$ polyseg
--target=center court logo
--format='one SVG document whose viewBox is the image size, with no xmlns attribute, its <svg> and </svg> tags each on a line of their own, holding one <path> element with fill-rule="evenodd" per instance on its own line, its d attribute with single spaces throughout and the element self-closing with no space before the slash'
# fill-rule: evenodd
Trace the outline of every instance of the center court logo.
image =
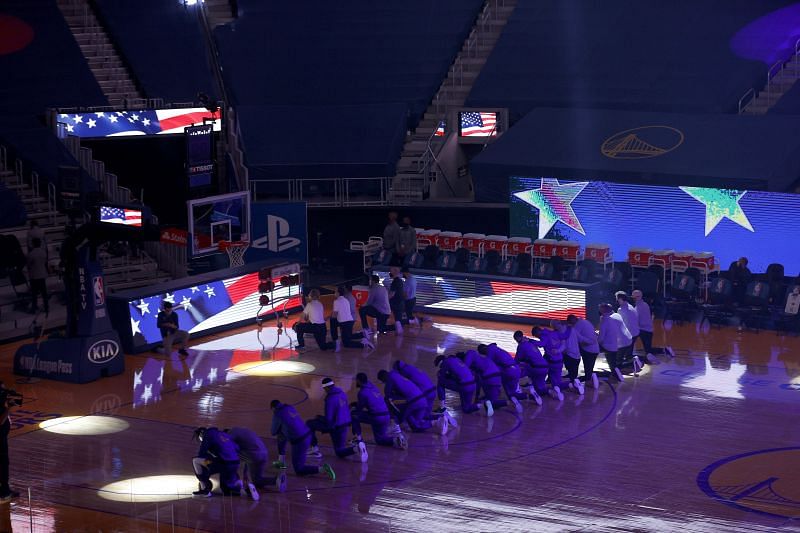
<svg viewBox="0 0 800 533">
<path fill-rule="evenodd" d="M 289 236 L 290 232 L 290 224 L 286 219 L 273 215 L 268 215 L 266 220 L 267 230 L 266 236 L 255 240 L 252 245 L 255 248 L 266 249 L 272 252 L 281 252 L 299 246 L 302 241 L 298 238 Z"/>
<path fill-rule="evenodd" d="M 716 500 L 741 510 L 793 519 L 800 518 L 800 484 L 797 479 L 800 475 L 800 447 L 789 447 L 755 451 L 725 458 L 707 467 L 698 475 L 697 484 L 708 495 Z"/>
<path fill-rule="evenodd" d="M 605 140 L 601 146 L 601 153 L 605 156 L 612 159 L 643 159 L 661 156 L 678 148 L 684 142 L 684 135 L 680 130 L 667 126 L 658 125 L 654 126 L 645 126 L 622 131 L 615 134 Z"/>
</svg>

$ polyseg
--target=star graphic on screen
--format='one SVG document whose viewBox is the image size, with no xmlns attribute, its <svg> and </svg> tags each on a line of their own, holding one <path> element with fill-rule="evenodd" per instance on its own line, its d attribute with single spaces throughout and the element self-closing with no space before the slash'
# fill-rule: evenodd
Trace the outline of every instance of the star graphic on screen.
<svg viewBox="0 0 800 533">
<path fill-rule="evenodd" d="M 682 190 L 705 206 L 706 210 L 705 221 L 705 237 L 710 234 L 724 217 L 752 232 L 755 231 L 739 203 L 740 199 L 748 192 L 734 189 L 720 189 L 680 186 Z"/>
<path fill-rule="evenodd" d="M 115 123 L 117 122 L 118 118 L 117 116 L 113 115 L 112 115 L 108 117 L 110 121 L 110 122 Z"/>
<path fill-rule="evenodd" d="M 98 117 L 104 117 L 104 112 L 97 112 L 94 114 Z"/>
<path fill-rule="evenodd" d="M 193 294 L 197 292 L 200 292 L 200 288 L 196 286 L 192 287 L 191 288 L 191 293 Z"/>
<path fill-rule="evenodd" d="M 553 227 L 559 221 L 583 235 L 586 233 L 570 204 L 583 190 L 587 186 L 588 182 L 571 183 L 562 185 L 555 178 L 541 178 L 541 188 L 514 193 L 514 196 L 536 208 L 539 212 L 539 221 L 538 225 L 539 239 L 544 238 Z"/>
<path fill-rule="evenodd" d="M 164 297 L 163 300 L 166 302 L 172 303 L 174 306 L 175 302 L 175 298 L 174 294 L 171 294 L 167 292 Z"/>
<path fill-rule="evenodd" d="M 74 126 L 70 124 L 66 124 L 66 128 L 68 132 L 73 132 L 74 130 Z"/>
<path fill-rule="evenodd" d="M 210 286 L 207 285 L 205 290 L 203 291 L 207 294 L 208 298 L 214 297 L 215 295 L 214 288 Z"/>
<path fill-rule="evenodd" d="M 150 122 L 151 122 L 150 119 L 146 118 L 145 117 L 142 121 L 142 122 L 145 126 L 149 126 Z"/>
<path fill-rule="evenodd" d="M 77 125 L 77 123 L 82 123 L 83 119 L 83 116 L 81 115 L 75 115 L 74 117 L 74 121 Z"/>
<path fill-rule="evenodd" d="M 136 306 L 140 311 L 142 315 L 144 315 L 150 313 L 149 308 L 149 303 L 144 301 L 145 300 L 140 300 L 140 304 L 136 305 Z"/>
<path fill-rule="evenodd" d="M 63 118 L 68 118 L 69 115 L 67 114 L 62 114 L 64 113 L 60 114 L 60 117 Z"/>
<path fill-rule="evenodd" d="M 133 385 L 134 389 L 138 386 L 142 385 L 142 378 L 143 372 L 141 371 L 135 371 L 134 376 L 134 380 Z"/>
<path fill-rule="evenodd" d="M 141 321 L 139 320 L 135 320 L 131 318 L 131 322 L 132 332 L 133 334 L 140 333 L 141 333 L 141 331 L 139 327 L 139 325 Z"/>
<path fill-rule="evenodd" d="M 141 401 L 145 404 L 147 404 L 152 397 L 152 385 L 145 385 L 144 391 L 142 393 L 141 397 Z"/>
<path fill-rule="evenodd" d="M 90 129 L 96 126 L 96 120 L 92 119 L 87 120 L 87 124 Z"/>
<path fill-rule="evenodd" d="M 181 306 L 186 310 L 191 307 L 191 299 L 183 295 L 180 305 Z"/>
</svg>

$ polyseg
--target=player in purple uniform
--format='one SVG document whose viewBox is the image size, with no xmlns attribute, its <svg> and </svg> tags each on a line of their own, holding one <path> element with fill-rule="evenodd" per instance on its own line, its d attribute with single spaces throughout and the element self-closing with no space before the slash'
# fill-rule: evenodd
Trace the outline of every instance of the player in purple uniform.
<svg viewBox="0 0 800 533">
<path fill-rule="evenodd" d="M 292 454 L 292 462 L 295 473 L 299 476 L 305 476 L 320 473 L 325 473 L 333 480 L 337 479 L 335 473 L 331 466 L 327 463 L 318 467 L 305 465 L 307 454 L 310 448 L 312 432 L 299 415 L 293 406 L 287 404 L 283 404 L 278 400 L 273 400 L 270 405 L 273 412 L 273 417 L 271 425 L 271 435 L 277 437 L 278 449 L 278 460 L 273 465 L 280 468 L 285 468 L 286 452 L 287 443 L 291 444 Z"/>
<path fill-rule="evenodd" d="M 413 383 L 421 390 L 428 403 L 428 412 L 432 413 L 436 397 L 436 387 L 426 373 L 418 368 L 403 361 L 397 360 L 393 366 L 394 369 Z"/>
<path fill-rule="evenodd" d="M 569 383 L 562 380 L 563 370 L 564 365 L 563 360 L 563 355 L 567 340 L 571 332 L 571 328 L 567 327 L 558 328 L 562 325 L 556 321 L 552 321 L 549 329 L 538 326 L 532 327 L 531 334 L 540 341 L 532 341 L 544 350 L 544 357 L 548 364 L 548 376 L 551 387 L 549 393 L 551 397 L 563 400 L 563 395 L 562 390 L 569 387 Z M 583 395 L 583 386 L 577 392 Z"/>
<path fill-rule="evenodd" d="M 442 412 L 446 412 L 444 405 L 446 394 L 446 389 L 459 393 L 461 402 L 462 411 L 465 413 L 471 413 L 477 411 L 478 407 L 474 402 L 476 390 L 476 382 L 475 377 L 470 369 L 465 365 L 463 361 L 454 355 L 445 357 L 440 355 L 434 359 L 434 365 L 439 368 L 438 372 L 437 387 L 438 398 L 440 402 Z"/>
<path fill-rule="evenodd" d="M 212 489 L 211 476 L 219 473 L 223 495 L 239 495 L 242 485 L 238 474 L 239 462 L 238 447 L 228 435 L 214 427 L 207 428 L 203 427 L 195 429 L 193 437 L 200 441 L 200 447 L 196 456 L 193 460 L 194 473 L 199 481 L 199 490 L 192 493 L 195 496 L 210 497 Z"/>
<path fill-rule="evenodd" d="M 390 414 L 384 397 L 375 385 L 369 381 L 366 373 L 357 373 L 356 378 L 356 387 L 358 388 L 357 401 L 351 404 L 352 429 L 354 437 L 354 444 L 363 440 L 362 436 L 361 423 L 371 424 L 375 441 L 378 445 L 391 446 L 401 449 L 407 449 L 408 445 L 405 435 L 401 432 L 393 436 L 389 434 Z"/>
<path fill-rule="evenodd" d="M 322 387 L 326 391 L 325 404 L 325 413 L 305 422 L 312 431 L 310 455 L 320 457 L 316 432 L 330 433 L 336 455 L 341 459 L 358 453 L 360 462 L 364 463 L 369 459 L 366 447 L 363 441 L 351 446 L 347 444 L 347 432 L 352 422 L 346 395 L 342 389 L 335 386 L 333 379 L 327 377 L 322 379 Z"/>
<path fill-rule="evenodd" d="M 483 389 L 484 399 L 484 404 L 488 416 L 494 415 L 494 408 L 507 406 L 508 402 L 500 399 L 502 387 L 501 372 L 498 366 L 490 359 L 481 355 L 476 350 L 469 350 L 466 352 L 460 352 L 456 355 L 473 371 L 477 381 L 477 386 L 478 395 Z M 522 407 L 516 397 L 512 396 L 511 400 L 518 412 L 522 412 Z"/>
<path fill-rule="evenodd" d="M 518 330 L 514 334 L 514 339 L 518 344 L 516 355 L 516 361 L 520 365 L 521 373 L 529 378 L 528 391 L 530 395 L 538 405 L 542 404 L 541 396 L 547 393 L 546 377 L 548 370 L 548 364 L 541 353 L 538 346 Z"/>
<path fill-rule="evenodd" d="M 264 477 L 264 470 L 268 461 L 268 451 L 262 439 L 253 431 L 247 428 L 237 427 L 223 430 L 237 446 L 239 459 L 242 466 L 242 479 L 245 492 L 254 500 L 258 501 L 260 497 L 258 490 L 272 485 L 280 492 L 284 492 L 286 488 L 286 477 L 285 472 L 281 472 L 279 476 L 273 477 Z"/>
<path fill-rule="evenodd" d="M 393 417 L 397 420 L 398 424 L 407 423 L 413 432 L 425 431 L 433 426 L 432 420 L 437 420 L 438 428 L 443 436 L 448 431 L 449 421 L 445 415 L 437 418 L 430 414 L 426 397 L 416 385 L 397 371 L 380 370 L 377 375 L 378 380 L 385 384 L 384 395 Z"/>
<path fill-rule="evenodd" d="M 518 400 L 527 399 L 527 395 L 519 391 L 519 382 L 521 371 L 520 367 L 512 356 L 506 351 L 495 344 L 497 343 L 492 343 L 488 345 L 481 344 L 477 347 L 477 351 L 491 360 L 497 365 L 501 372 L 501 377 L 503 388 L 508 398 L 513 402 L 513 397 Z"/>
</svg>

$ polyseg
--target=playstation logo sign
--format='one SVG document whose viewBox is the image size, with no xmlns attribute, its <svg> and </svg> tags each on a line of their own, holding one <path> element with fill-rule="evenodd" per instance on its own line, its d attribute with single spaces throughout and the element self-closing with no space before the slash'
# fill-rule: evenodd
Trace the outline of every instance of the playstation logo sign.
<svg viewBox="0 0 800 533">
<path fill-rule="evenodd" d="M 266 249 L 272 252 L 282 252 L 299 246 L 302 243 L 300 239 L 289 235 L 291 230 L 289 222 L 284 218 L 273 215 L 267 215 L 266 223 L 267 227 L 267 231 L 264 237 L 254 240 L 251 246 L 258 249 Z"/>
</svg>

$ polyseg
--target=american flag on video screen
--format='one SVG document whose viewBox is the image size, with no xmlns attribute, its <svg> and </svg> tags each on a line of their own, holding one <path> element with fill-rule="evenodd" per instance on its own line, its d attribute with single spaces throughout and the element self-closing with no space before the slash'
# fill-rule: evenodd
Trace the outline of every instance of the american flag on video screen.
<svg viewBox="0 0 800 533">
<path fill-rule="evenodd" d="M 435 135 L 441 137 L 445 136 L 445 129 L 446 125 L 444 120 L 441 120 L 439 123 L 435 132 Z"/>
<path fill-rule="evenodd" d="M 101 222 L 116 223 L 125 225 L 138 226 L 142 226 L 142 214 L 141 210 L 132 210 L 115 207 L 102 206 L 100 212 L 100 218 Z"/>
<path fill-rule="evenodd" d="M 497 134 L 496 127 L 496 113 L 492 112 L 461 112 L 461 136 L 493 136 Z"/>
<path fill-rule="evenodd" d="M 58 115 L 58 122 L 64 124 L 66 134 L 80 137 L 89 138 L 141 135 L 153 135 L 183 133 L 187 126 L 202 124 L 204 118 L 212 118 L 211 113 L 204 108 L 183 108 L 179 109 L 92 112 Z M 219 113 L 214 124 L 214 131 L 220 131 Z"/>
</svg>

